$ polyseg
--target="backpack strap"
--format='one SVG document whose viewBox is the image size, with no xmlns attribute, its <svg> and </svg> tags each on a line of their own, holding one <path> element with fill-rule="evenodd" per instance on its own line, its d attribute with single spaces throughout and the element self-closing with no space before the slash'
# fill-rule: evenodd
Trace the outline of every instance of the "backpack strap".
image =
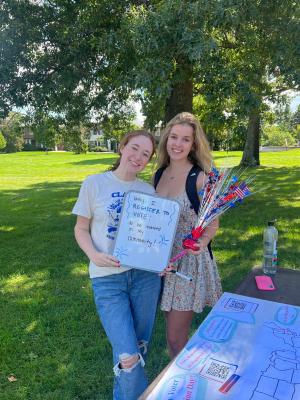
<svg viewBox="0 0 300 400">
<path fill-rule="evenodd" d="M 202 170 L 199 166 L 195 165 L 194 165 L 191 169 L 187 177 L 185 187 L 188 198 L 191 204 L 191 208 L 193 208 L 196 214 L 198 214 L 200 205 L 200 202 L 197 189 L 197 184 L 196 186 L 198 176 L 200 172 Z"/>
<path fill-rule="evenodd" d="M 155 173 L 153 183 L 154 188 L 156 189 L 156 188 L 163 173 L 166 168 L 166 166 L 163 166 L 159 168 Z"/>
<path fill-rule="evenodd" d="M 191 168 L 186 180 L 185 188 L 187 195 L 188 198 L 191 204 L 191 208 L 193 208 L 196 214 L 198 214 L 200 205 L 200 202 L 197 189 L 197 184 L 196 186 L 198 176 L 200 172 L 202 170 L 199 166 L 195 165 Z M 163 173 L 166 168 L 166 166 L 164 166 L 159 168 L 156 172 L 154 176 L 154 177 L 153 183 L 155 190 L 161 177 Z M 211 242 L 207 245 L 210 255 L 211 259 L 213 259 L 213 255 L 211 247 Z"/>
</svg>

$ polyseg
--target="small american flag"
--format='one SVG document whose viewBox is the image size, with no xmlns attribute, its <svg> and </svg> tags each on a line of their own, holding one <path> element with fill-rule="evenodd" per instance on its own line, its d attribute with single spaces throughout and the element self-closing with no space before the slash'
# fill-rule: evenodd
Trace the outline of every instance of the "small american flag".
<svg viewBox="0 0 300 400">
<path fill-rule="evenodd" d="M 242 199 L 250 194 L 250 191 L 245 182 L 242 182 L 235 190 L 235 194 L 241 199 Z"/>
</svg>

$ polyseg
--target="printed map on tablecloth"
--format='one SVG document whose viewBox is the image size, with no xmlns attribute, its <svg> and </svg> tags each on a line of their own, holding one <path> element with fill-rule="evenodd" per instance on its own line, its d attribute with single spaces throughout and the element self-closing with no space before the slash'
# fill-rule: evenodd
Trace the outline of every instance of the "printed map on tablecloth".
<svg viewBox="0 0 300 400">
<path fill-rule="evenodd" d="M 228 293 L 224 293 L 218 302 L 167 371 L 163 378 L 147 398 L 147 400 L 257 400 L 300 400 L 300 307 L 282 304 Z"/>
</svg>

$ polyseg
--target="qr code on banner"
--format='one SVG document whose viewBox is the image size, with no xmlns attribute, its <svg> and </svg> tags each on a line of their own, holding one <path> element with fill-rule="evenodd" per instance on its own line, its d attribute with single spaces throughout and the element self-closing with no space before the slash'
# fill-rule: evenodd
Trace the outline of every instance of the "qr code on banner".
<svg viewBox="0 0 300 400">
<path fill-rule="evenodd" d="M 226 299 L 224 306 L 225 309 L 230 309 L 231 311 L 242 312 L 254 313 L 258 306 L 258 304 L 253 302 L 254 303 L 250 302 L 240 299 L 234 298 L 228 298 L 230 299 Z"/>
<path fill-rule="evenodd" d="M 238 310 L 244 310 L 246 307 L 246 303 L 244 302 L 240 302 L 236 300 L 232 299 L 230 305 L 231 308 Z"/>
<path fill-rule="evenodd" d="M 214 380 L 220 382 L 225 382 L 228 378 L 230 376 L 234 373 L 235 373 L 237 369 L 237 365 L 228 363 L 214 359 L 211 358 L 206 364 L 200 373 L 200 374 L 208 379 Z"/>
</svg>

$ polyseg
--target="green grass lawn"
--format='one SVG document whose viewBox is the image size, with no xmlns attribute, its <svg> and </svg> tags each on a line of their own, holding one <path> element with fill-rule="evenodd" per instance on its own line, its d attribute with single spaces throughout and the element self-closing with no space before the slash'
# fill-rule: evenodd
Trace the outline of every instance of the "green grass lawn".
<svg viewBox="0 0 300 400">
<path fill-rule="evenodd" d="M 24 153 L 0 154 L 0 400 L 64 400 L 87 399 L 108 400 L 112 398 L 111 391 L 113 375 L 110 346 L 100 325 L 93 302 L 87 270 L 87 259 L 77 246 L 73 236 L 75 217 L 70 214 L 81 183 L 87 175 L 103 171 L 109 167 L 116 156 L 112 154 L 98 154 L 76 155 L 68 153 Z M 286 152 L 261 153 L 261 168 L 246 170 L 249 175 L 255 174 L 258 188 L 268 188 L 245 200 L 243 205 L 233 209 L 222 217 L 220 230 L 213 244 L 222 280 L 224 290 L 232 292 L 239 282 L 253 266 L 262 263 L 262 232 L 268 220 L 276 218 L 279 232 L 279 264 L 283 267 L 300 269 L 299 223 L 300 149 Z M 151 380 L 169 362 L 166 350 L 163 317 L 159 311 L 157 319 L 150 356 L 146 365 Z M 218 166 L 238 166 L 242 152 L 215 152 L 215 159 Z M 194 318 L 193 329 L 197 327 L 204 317 L 205 313 Z M 152 171 L 150 166 L 142 176 L 146 179 L 150 179 Z M 18 380 L 11 382 L 7 379 L 11 374 Z"/>
</svg>

